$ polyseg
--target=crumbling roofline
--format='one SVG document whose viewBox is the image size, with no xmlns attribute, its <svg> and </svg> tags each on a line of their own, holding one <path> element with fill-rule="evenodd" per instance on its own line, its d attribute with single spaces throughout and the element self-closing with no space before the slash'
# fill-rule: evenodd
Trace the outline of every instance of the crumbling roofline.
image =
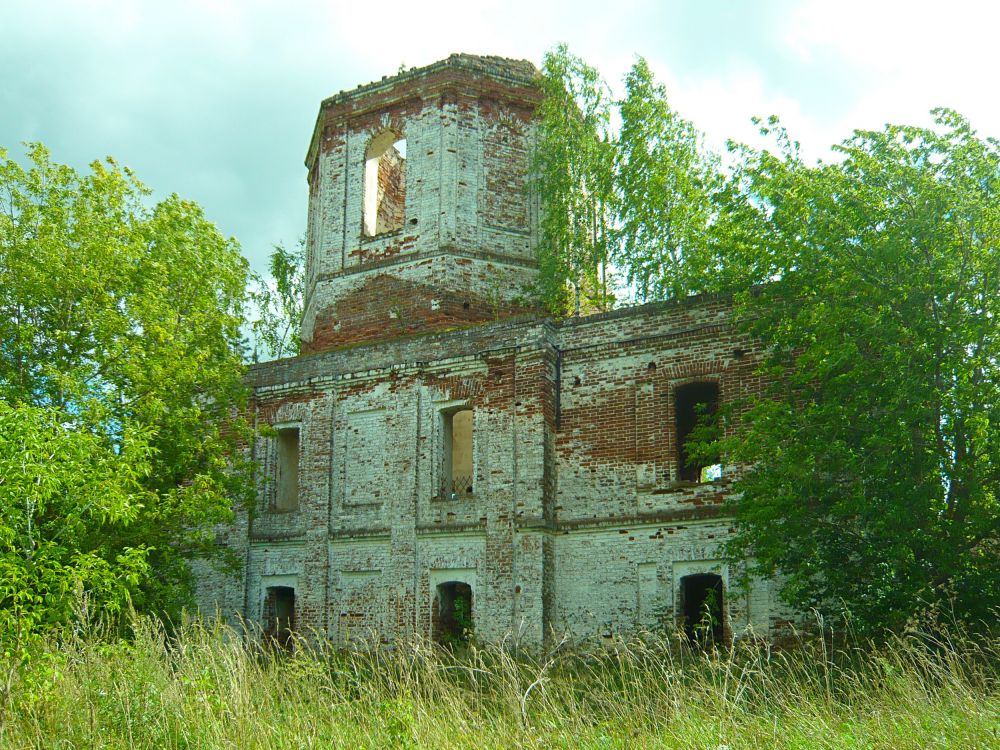
<svg viewBox="0 0 1000 750">
<path fill-rule="evenodd" d="M 397 91 L 412 95 L 412 85 L 419 81 L 431 81 L 436 77 L 440 80 L 441 74 L 452 73 L 469 78 L 490 79 L 508 89 L 514 98 L 519 98 L 515 92 L 520 88 L 523 97 L 532 90 L 538 92 L 536 97 L 527 96 L 527 100 L 532 101 L 540 97 L 537 80 L 539 72 L 531 61 L 463 54 L 453 54 L 447 58 L 420 68 L 413 68 L 393 76 L 384 76 L 381 80 L 361 85 L 354 89 L 345 90 L 325 99 L 321 103 L 305 160 L 306 168 L 311 169 L 318 150 L 320 137 L 331 111 L 337 108 L 350 108 L 358 102 L 369 99 L 374 109 L 383 109 L 387 102 L 376 95 Z M 351 112 L 356 115 L 365 108 Z"/>
<path fill-rule="evenodd" d="M 381 80 L 359 85 L 355 88 L 342 91 L 322 101 L 321 109 L 392 88 L 400 83 L 425 77 L 442 70 L 451 69 L 464 71 L 490 77 L 502 82 L 522 86 L 533 86 L 538 72 L 532 62 L 499 57 L 480 56 L 456 53 L 443 60 L 418 68 L 412 68 L 393 76 L 384 76 Z"/>
</svg>

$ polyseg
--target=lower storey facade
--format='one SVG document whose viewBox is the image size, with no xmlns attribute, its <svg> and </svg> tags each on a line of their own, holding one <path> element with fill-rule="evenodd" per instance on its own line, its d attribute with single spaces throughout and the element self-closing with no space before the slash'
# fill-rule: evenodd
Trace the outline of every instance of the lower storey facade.
<svg viewBox="0 0 1000 750">
<path fill-rule="evenodd" d="M 373 645 L 417 636 L 445 642 L 512 640 L 525 645 L 538 645 L 565 637 L 584 640 L 609 639 L 631 632 L 686 633 L 690 638 L 720 641 L 770 633 L 788 618 L 766 579 L 738 586 L 741 571 L 725 561 L 722 546 L 729 529 L 725 520 L 676 522 L 636 519 L 634 523 L 564 530 L 512 529 L 419 530 L 409 534 L 380 533 L 301 540 L 259 540 L 247 544 L 245 574 L 241 580 L 202 570 L 202 608 L 237 614 L 262 633 L 280 638 L 289 630 L 316 634 L 340 644 Z"/>
<path fill-rule="evenodd" d="M 742 569 L 725 562 L 724 546 L 732 531 L 725 507 L 739 470 L 721 456 L 691 457 L 688 438 L 703 420 L 762 392 L 753 343 L 731 330 L 727 300 L 709 298 L 657 304 L 561 322 L 530 318 L 367 344 L 260 365 L 251 370 L 252 417 L 261 429 L 250 450 L 258 468 L 256 508 L 237 508 L 233 524 L 219 531 L 219 542 L 240 562 L 236 576 L 199 568 L 199 605 L 282 638 L 290 631 L 311 632 L 344 644 L 424 637 L 541 644 L 553 638 L 609 639 L 632 630 L 686 631 L 691 638 L 732 639 L 748 632 L 766 636 L 789 617 L 766 580 L 743 584 Z"/>
</svg>

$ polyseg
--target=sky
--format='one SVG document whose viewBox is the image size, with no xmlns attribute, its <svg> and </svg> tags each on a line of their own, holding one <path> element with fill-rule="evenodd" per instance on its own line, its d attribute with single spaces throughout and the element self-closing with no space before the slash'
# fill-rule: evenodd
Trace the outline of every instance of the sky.
<svg viewBox="0 0 1000 750">
<path fill-rule="evenodd" d="M 895 0 L 601 0 L 475 0 L 348 2 L 236 0 L 0 0 L 0 145 L 20 159 L 23 141 L 42 141 L 56 160 L 80 168 L 108 154 L 129 167 L 160 197 L 175 193 L 198 202 L 226 235 L 236 237 L 255 270 L 264 272 L 273 243 L 294 244 L 304 231 L 307 194 L 303 161 L 321 100 L 334 93 L 460 52 L 527 59 L 539 66 L 545 51 L 561 42 L 602 72 L 616 90 L 636 55 L 644 56 L 667 89 L 672 106 L 705 132 L 709 144 L 720 149 L 728 138 L 754 142 L 751 117 L 778 114 L 810 160 L 830 158 L 829 146 L 849 136 L 854 128 L 879 128 L 885 123 L 930 124 L 929 109 L 945 105 L 966 114 L 982 135 L 1000 137 L 996 30 L 1000 21 L 1000 4 L 988 2 Z"/>
</svg>

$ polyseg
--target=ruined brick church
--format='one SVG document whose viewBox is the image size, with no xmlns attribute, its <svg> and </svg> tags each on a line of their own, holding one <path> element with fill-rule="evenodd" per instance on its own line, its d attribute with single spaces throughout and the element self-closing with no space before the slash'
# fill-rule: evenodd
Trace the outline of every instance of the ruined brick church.
<svg viewBox="0 0 1000 750">
<path fill-rule="evenodd" d="M 702 296 L 557 321 L 544 316 L 525 293 L 539 273 L 536 252 L 540 205 L 528 182 L 538 87 L 535 67 L 526 61 L 457 55 L 323 100 L 307 154 L 309 196 L 302 355 L 251 367 L 252 417 L 268 431 L 251 448 L 260 468 L 257 511 L 240 511 L 220 539 L 244 564 L 237 577 L 202 570 L 198 595 L 202 608 L 244 618 L 279 636 L 291 629 L 317 631 L 340 643 L 386 641 L 416 635 L 541 643 L 554 635 L 602 639 L 639 628 L 688 628 L 700 620 L 715 640 L 772 630 L 783 612 L 768 580 L 732 588 L 739 573 L 722 557 L 731 522 L 720 512 L 737 466 L 697 464 L 683 446 L 699 412 L 759 390 L 753 345 L 732 331 L 726 299 Z"/>
</svg>

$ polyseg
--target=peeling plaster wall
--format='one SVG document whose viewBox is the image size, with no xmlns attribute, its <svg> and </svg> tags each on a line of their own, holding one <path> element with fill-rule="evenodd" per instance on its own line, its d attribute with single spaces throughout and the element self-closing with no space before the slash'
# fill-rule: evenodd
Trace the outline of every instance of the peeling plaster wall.
<svg viewBox="0 0 1000 750">
<path fill-rule="evenodd" d="M 765 581 L 756 581 L 747 595 L 728 589 L 737 574 L 722 563 L 722 546 L 731 530 L 720 509 L 738 467 L 726 466 L 721 480 L 702 484 L 677 481 L 672 388 L 693 378 L 716 378 L 724 403 L 760 390 L 753 345 L 729 328 L 726 301 L 709 297 L 641 307 L 558 324 L 542 319 L 510 321 L 269 363 L 252 368 L 256 418 L 263 423 L 299 423 L 302 448 L 299 511 L 270 512 L 268 482 L 262 481 L 258 515 L 251 520 L 241 517 L 228 533 L 238 549 L 241 528 L 249 540 L 244 599 L 232 596 L 229 583 L 218 584 L 220 607 L 234 607 L 251 620 L 258 618 L 267 576 L 296 576 L 299 627 L 314 628 L 339 641 L 386 641 L 416 633 L 430 635 L 433 582 L 451 570 L 474 571 L 474 617 L 478 637 L 495 640 L 516 632 L 525 643 L 539 643 L 552 632 L 578 637 L 608 637 L 631 629 L 675 626 L 679 578 L 694 572 L 718 572 L 727 584 L 727 632 L 739 636 L 749 626 L 763 634 L 787 616 Z M 474 493 L 452 499 L 442 496 L 443 410 L 458 404 L 473 408 Z M 253 449 L 263 460 L 263 473 L 275 475 L 273 438 L 261 438 Z"/>
<path fill-rule="evenodd" d="M 303 331 L 304 351 L 374 340 L 390 332 L 413 333 L 507 317 L 537 310 L 522 299 L 538 273 L 535 244 L 538 209 L 529 189 L 530 152 L 534 136 L 533 111 L 539 97 L 532 65 L 521 62 L 456 56 L 421 73 L 404 74 L 357 92 L 346 92 L 323 103 L 310 156 L 310 211 L 307 232 L 307 294 Z M 364 174 L 369 145 L 388 129 L 407 140 L 402 228 L 367 238 L 363 230 Z"/>
<path fill-rule="evenodd" d="M 273 500 L 278 456 L 274 438 L 259 438 L 250 449 L 260 465 L 256 514 L 240 509 L 218 540 L 245 562 L 235 578 L 199 568 L 201 607 L 259 623 L 267 586 L 294 586 L 297 625 L 346 644 L 431 635 L 434 586 L 454 579 L 471 585 L 476 636 L 490 641 L 512 636 L 534 645 L 553 635 L 600 639 L 638 628 L 675 627 L 680 580 L 693 573 L 717 572 L 726 584 L 727 633 L 769 632 L 788 617 L 765 580 L 740 593 L 729 587 L 739 574 L 721 561 L 730 526 L 721 509 L 739 467 L 724 466 L 721 480 L 701 484 L 679 481 L 673 393 L 682 384 L 708 380 L 718 385 L 722 403 L 736 403 L 761 389 L 753 343 L 731 329 L 729 300 L 709 295 L 558 322 L 537 316 L 516 300 L 515 289 L 534 278 L 536 215 L 526 184 L 533 90 L 521 63 L 460 57 L 325 101 L 311 151 L 305 355 L 251 367 L 252 417 L 260 424 L 295 424 L 300 428 L 299 509 L 275 513 Z M 389 127 L 407 138 L 405 222 L 402 231 L 365 240 L 360 236 L 364 155 L 371 137 Z M 459 405 L 473 409 L 473 493 L 452 498 L 443 492 L 446 442 L 442 413 Z"/>
</svg>

